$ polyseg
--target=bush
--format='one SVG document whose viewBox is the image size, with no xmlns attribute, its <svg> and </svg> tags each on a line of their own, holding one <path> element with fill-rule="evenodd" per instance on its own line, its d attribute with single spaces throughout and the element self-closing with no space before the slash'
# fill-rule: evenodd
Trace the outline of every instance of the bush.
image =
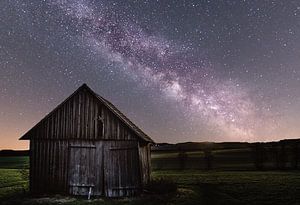
<svg viewBox="0 0 300 205">
<path fill-rule="evenodd" d="M 159 194 L 164 194 L 173 193 L 177 191 L 177 184 L 172 180 L 164 178 L 160 178 L 156 179 L 152 179 L 145 187 L 145 189 L 148 193 Z"/>
</svg>

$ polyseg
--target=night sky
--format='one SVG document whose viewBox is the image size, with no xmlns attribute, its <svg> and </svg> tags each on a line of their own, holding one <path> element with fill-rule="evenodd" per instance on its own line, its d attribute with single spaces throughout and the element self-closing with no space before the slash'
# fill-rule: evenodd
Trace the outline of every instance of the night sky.
<svg viewBox="0 0 300 205">
<path fill-rule="evenodd" d="M 79 0 L 75 1 L 61 0 L 1 0 L 0 5 L 0 149 L 8 148 L 23 149 L 28 147 L 27 142 L 16 140 L 85 82 L 97 93 L 109 100 L 157 142 L 212 141 L 263 141 L 300 137 L 300 0 L 266 1 L 261 0 L 187 1 L 182 0 L 172 1 L 125 1 Z"/>
</svg>

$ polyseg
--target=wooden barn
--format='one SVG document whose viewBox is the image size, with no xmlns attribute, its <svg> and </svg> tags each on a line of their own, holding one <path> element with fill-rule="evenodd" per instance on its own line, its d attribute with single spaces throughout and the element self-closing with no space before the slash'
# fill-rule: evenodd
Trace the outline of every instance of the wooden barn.
<svg viewBox="0 0 300 205">
<path fill-rule="evenodd" d="M 91 90 L 85 83 L 62 103 L 51 112 L 30 130 L 19 139 L 24 140 L 30 140 L 30 191 L 35 194 L 54 193 L 58 193 L 76 195 L 85 195 L 115 197 L 130 196 L 140 193 L 143 187 L 150 179 L 150 145 L 154 142 L 146 134 L 135 125 L 111 103 Z"/>
</svg>

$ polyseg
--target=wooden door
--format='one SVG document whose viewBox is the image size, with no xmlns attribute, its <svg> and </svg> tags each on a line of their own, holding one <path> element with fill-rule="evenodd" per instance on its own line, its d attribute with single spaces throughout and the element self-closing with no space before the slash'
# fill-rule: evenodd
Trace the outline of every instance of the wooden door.
<svg viewBox="0 0 300 205">
<path fill-rule="evenodd" d="M 96 165 L 96 145 L 89 143 L 84 143 L 74 143 L 69 146 L 70 161 L 69 162 L 69 193 L 73 195 L 82 195 L 84 196 L 89 194 L 90 190 L 93 196 L 97 185 L 95 182 L 96 178 L 96 170 L 97 172 Z"/>
<path fill-rule="evenodd" d="M 139 191 L 141 186 L 140 175 L 140 169 L 138 153 L 138 147 L 137 142 L 133 141 L 106 141 L 104 148 L 104 160 L 105 158 L 104 167 L 105 193 L 109 197 L 115 197 L 130 196 L 135 195 Z"/>
</svg>

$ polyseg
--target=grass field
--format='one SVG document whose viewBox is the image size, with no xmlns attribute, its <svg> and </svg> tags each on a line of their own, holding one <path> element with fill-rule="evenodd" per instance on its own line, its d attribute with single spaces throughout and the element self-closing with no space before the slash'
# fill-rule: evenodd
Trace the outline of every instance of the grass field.
<svg viewBox="0 0 300 205">
<path fill-rule="evenodd" d="M 187 170 L 183 171 L 177 170 L 157 170 L 152 172 L 152 178 L 166 178 L 175 181 L 178 185 L 178 190 L 175 194 L 163 195 L 144 195 L 140 197 L 133 198 L 111 199 L 94 199 L 90 201 L 82 199 L 59 196 L 33 198 L 28 195 L 28 181 L 24 178 L 24 174 L 17 168 L 24 167 L 21 162 L 24 162 L 25 167 L 29 160 L 25 158 L 11 158 L 7 159 L 0 159 L 0 204 L 109 204 L 117 205 L 122 204 L 134 205 L 167 204 L 221 204 L 268 204 L 272 205 L 281 204 L 289 204 L 293 205 L 300 204 L 300 172 L 290 172 L 268 171 L 263 172 L 253 171 L 213 171 L 207 172 L 199 170 Z"/>
<path fill-rule="evenodd" d="M 4 168 L 0 169 L 0 198 L 7 198 L 12 197 L 16 194 L 21 194 L 25 191 L 28 190 L 28 180 L 24 177 L 22 176 L 22 172 L 18 169 L 2 169 Z"/>
</svg>

